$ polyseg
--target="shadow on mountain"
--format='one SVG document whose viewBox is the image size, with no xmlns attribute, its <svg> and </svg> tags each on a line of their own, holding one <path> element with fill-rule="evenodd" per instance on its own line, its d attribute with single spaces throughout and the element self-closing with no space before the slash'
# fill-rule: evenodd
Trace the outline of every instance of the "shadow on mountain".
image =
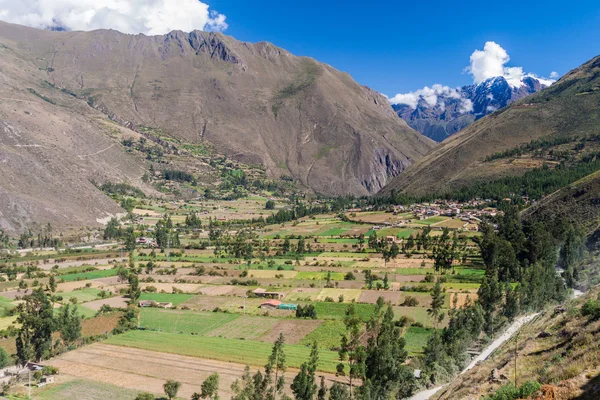
<svg viewBox="0 0 600 400">
<path fill-rule="evenodd" d="M 596 400 L 600 399 L 600 375 L 598 375 L 583 386 L 584 393 L 574 400 Z"/>
</svg>

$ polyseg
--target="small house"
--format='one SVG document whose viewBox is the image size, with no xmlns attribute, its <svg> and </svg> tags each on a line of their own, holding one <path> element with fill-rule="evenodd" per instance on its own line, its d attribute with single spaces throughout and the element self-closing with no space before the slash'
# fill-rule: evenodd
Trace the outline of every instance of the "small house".
<svg viewBox="0 0 600 400">
<path fill-rule="evenodd" d="M 285 297 L 285 293 L 275 292 L 269 292 L 264 289 L 260 288 L 258 288 L 253 291 L 254 296 L 268 298 L 281 300 Z"/>
<path fill-rule="evenodd" d="M 263 309 L 278 309 L 282 302 L 278 300 L 273 300 L 274 299 L 261 303 L 260 308 Z"/>
<path fill-rule="evenodd" d="M 153 307 L 155 303 L 155 301 L 151 300 L 141 300 L 138 302 L 138 306 L 141 307 Z"/>
<path fill-rule="evenodd" d="M 37 386 L 40 387 L 47 386 L 45 385 L 51 384 L 55 382 L 55 377 L 53 376 L 45 376 L 41 378 L 40 381 Z"/>
</svg>

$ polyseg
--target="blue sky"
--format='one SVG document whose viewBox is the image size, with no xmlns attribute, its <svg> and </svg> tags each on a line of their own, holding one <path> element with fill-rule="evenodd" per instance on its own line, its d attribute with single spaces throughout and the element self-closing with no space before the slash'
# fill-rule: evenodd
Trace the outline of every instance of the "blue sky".
<svg viewBox="0 0 600 400">
<path fill-rule="evenodd" d="M 507 51 L 511 59 L 507 66 L 522 66 L 525 70 L 545 77 L 555 70 L 561 75 L 600 53 L 600 2 L 596 0 L 552 1 L 504 1 L 500 2 L 464 1 L 365 1 L 263 0 L 252 2 L 245 0 L 204 0 L 215 10 L 225 15 L 229 26 L 224 32 L 244 41 L 269 41 L 298 55 L 310 56 L 351 74 L 356 80 L 390 96 L 396 93 L 412 91 L 437 82 L 452 87 L 473 82 L 472 76 L 462 72 L 469 63 L 469 58 L 475 49 L 482 49 L 486 41 L 495 41 Z"/>
<path fill-rule="evenodd" d="M 561 75 L 600 53 L 600 0 L 520 0 L 487 1 L 461 0 L 456 1 L 424 0 L 399 1 L 383 0 L 364 1 L 348 0 L 256 0 L 97 0 L 84 2 L 80 0 L 0 0 L 0 20 L 42 28 L 60 28 L 71 30 L 115 29 L 126 33 L 163 34 L 172 30 L 219 29 L 243 41 L 269 41 L 298 55 L 310 56 L 349 73 L 359 82 L 390 96 L 413 91 L 435 84 L 441 84 L 452 88 L 472 82 L 477 75 L 464 72 L 474 51 L 483 49 L 487 42 L 493 42 L 480 64 L 480 77 L 489 77 L 492 71 L 504 71 L 513 77 L 531 73 L 547 78 L 553 70 Z M 510 70 L 506 67 L 523 67 Z"/>
</svg>

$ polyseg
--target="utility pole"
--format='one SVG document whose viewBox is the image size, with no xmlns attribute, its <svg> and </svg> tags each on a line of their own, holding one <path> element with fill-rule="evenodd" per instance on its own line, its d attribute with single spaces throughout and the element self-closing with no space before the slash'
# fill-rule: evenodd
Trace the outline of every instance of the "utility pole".
<svg viewBox="0 0 600 400">
<path fill-rule="evenodd" d="M 515 382 L 515 387 L 519 388 L 518 387 L 517 363 L 518 361 L 518 338 L 520 334 L 520 329 L 516 332 L 515 337 Z"/>
</svg>

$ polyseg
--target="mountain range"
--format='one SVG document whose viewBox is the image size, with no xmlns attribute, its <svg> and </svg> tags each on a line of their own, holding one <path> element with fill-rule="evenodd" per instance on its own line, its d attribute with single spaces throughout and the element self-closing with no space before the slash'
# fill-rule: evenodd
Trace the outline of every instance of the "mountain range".
<svg viewBox="0 0 600 400">
<path fill-rule="evenodd" d="M 381 193 L 401 192 L 414 195 L 446 192 L 478 182 L 486 182 L 508 176 L 520 176 L 535 168 L 561 166 L 566 162 L 584 158 L 588 161 L 594 160 L 599 149 L 600 103 L 600 55 L 566 74 L 556 83 L 534 94 L 516 101 L 507 106 L 484 117 L 447 139 L 438 147 L 386 186 Z"/>
<path fill-rule="evenodd" d="M 34 221 L 53 221 L 59 224 L 87 225 L 122 210 L 94 185 L 109 182 L 124 182 L 152 191 L 141 179 L 151 166 L 148 161 L 128 153 L 121 143 L 121 136 L 141 130 L 150 130 L 162 138 L 190 145 L 203 145 L 240 162 L 264 166 L 269 178 L 292 177 L 298 185 L 326 195 L 366 195 L 376 193 L 392 179 L 431 150 L 435 143 L 412 129 L 398 117 L 384 96 L 355 82 L 349 75 L 307 57 L 297 57 L 269 43 L 244 43 L 219 33 L 175 31 L 161 36 L 129 35 L 110 30 L 83 32 L 54 32 L 0 22 L 0 188 L 0 228 L 16 230 Z"/>
<path fill-rule="evenodd" d="M 439 142 L 467 127 L 475 121 L 513 102 L 536 92 L 548 86 L 552 81 L 536 78 L 532 76 L 526 76 L 517 83 L 510 84 L 505 77 L 498 77 L 490 78 L 478 84 L 468 85 L 455 89 L 446 88 L 435 92 L 435 105 L 429 97 L 419 96 L 415 104 L 392 104 L 397 114 L 413 128 L 429 138 Z"/>
</svg>

